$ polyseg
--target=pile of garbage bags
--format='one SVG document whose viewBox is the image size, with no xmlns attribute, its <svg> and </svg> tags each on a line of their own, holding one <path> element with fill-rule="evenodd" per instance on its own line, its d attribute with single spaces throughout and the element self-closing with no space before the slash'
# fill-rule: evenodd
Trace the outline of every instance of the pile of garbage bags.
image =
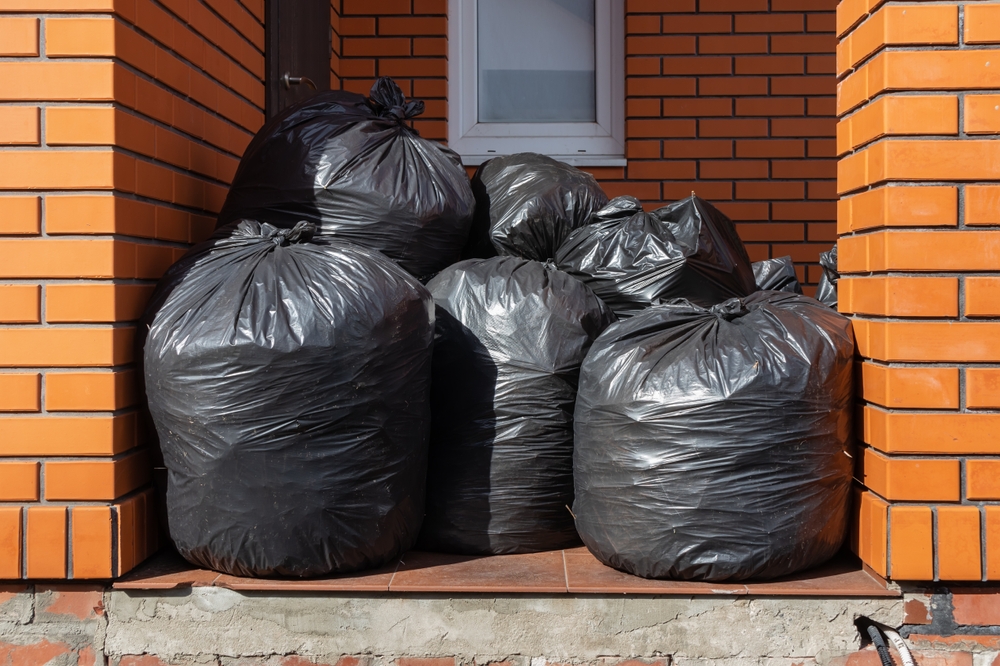
<svg viewBox="0 0 1000 666">
<path fill-rule="evenodd" d="M 635 197 L 608 198 L 591 174 L 532 152 L 499 157 L 482 164 L 470 181 L 457 154 L 420 136 L 407 122 L 423 110 L 383 77 L 367 97 L 340 91 L 322 93 L 285 111 L 265 125 L 247 148 L 213 237 L 190 250 L 162 279 L 145 313 L 140 338 L 144 390 L 167 473 L 166 506 L 170 536 L 181 555 L 198 565 L 241 576 L 321 576 L 381 566 L 411 548 L 477 555 L 528 553 L 585 544 L 602 563 L 642 576 L 720 581 L 778 577 L 820 563 L 838 551 L 845 535 L 852 460 L 852 336 L 849 320 L 803 294 L 790 257 L 751 263 L 732 221 L 696 195 L 647 213 Z"/>
</svg>

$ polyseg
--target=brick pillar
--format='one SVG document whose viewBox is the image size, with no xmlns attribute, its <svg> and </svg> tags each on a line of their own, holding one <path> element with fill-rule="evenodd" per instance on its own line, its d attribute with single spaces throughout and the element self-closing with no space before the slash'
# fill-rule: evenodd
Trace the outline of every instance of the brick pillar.
<svg viewBox="0 0 1000 666">
<path fill-rule="evenodd" d="M 1000 87 L 1000 5 L 975 2 L 941 4 L 842 0 L 838 8 L 839 127 L 838 220 L 841 312 L 853 314 L 859 354 L 859 436 L 866 445 L 859 451 L 857 513 L 852 543 L 863 560 L 880 573 L 897 580 L 1000 580 L 1000 506 L 990 504 L 1000 501 L 1000 412 L 1000 352 L 1000 279 L 989 274 L 1000 269 L 1000 167 L 1000 96 L 989 94 Z"/>
<path fill-rule="evenodd" d="M 133 344 L 136 322 L 159 275 L 193 243 L 209 234 L 239 157 L 263 118 L 263 1 L 115 2 L 82 0 L 75 2 L 5 2 L 0 9 L 0 264 L 0 578 L 108 578 L 126 572 L 157 548 L 148 454 L 137 421 Z"/>
</svg>

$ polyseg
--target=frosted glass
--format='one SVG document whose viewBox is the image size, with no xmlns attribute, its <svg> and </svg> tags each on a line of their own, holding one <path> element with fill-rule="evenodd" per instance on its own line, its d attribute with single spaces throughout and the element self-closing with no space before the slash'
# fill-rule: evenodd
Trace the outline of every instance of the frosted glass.
<svg viewBox="0 0 1000 666">
<path fill-rule="evenodd" d="M 595 0 L 478 0 L 478 122 L 594 122 L 596 118 L 595 48 Z"/>
</svg>

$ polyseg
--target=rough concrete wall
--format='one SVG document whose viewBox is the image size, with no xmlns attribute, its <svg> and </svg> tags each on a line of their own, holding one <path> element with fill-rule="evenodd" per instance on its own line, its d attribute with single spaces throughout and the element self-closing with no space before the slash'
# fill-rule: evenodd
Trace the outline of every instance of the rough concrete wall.
<svg viewBox="0 0 1000 666">
<path fill-rule="evenodd" d="M 989 666 L 1000 661 L 1000 589 L 908 590 L 902 599 L 695 597 L 534 597 L 339 595 L 242 593 L 211 587 L 141 592 L 110 591 L 95 585 L 26 586 L 0 584 L 0 666 L 173 666 L 197 664 L 208 666 L 611 666 L 880 666 L 876 652 L 862 646 L 853 620 L 861 615 L 901 629 L 921 666 Z"/>
<path fill-rule="evenodd" d="M 507 661 L 507 666 L 542 666 L 567 663 L 618 666 L 632 658 L 658 666 L 673 664 L 774 664 L 823 664 L 858 649 L 859 639 L 852 620 L 861 614 L 897 627 L 903 623 L 903 600 L 699 597 L 531 597 L 362 596 L 274 595 L 207 588 L 138 592 L 106 591 L 92 587 L 0 587 L 0 665 L 49 664 L 56 666 L 155 666 L 159 664 L 189 664 L 299 666 L 315 663 L 348 666 L 471 666 Z"/>
</svg>

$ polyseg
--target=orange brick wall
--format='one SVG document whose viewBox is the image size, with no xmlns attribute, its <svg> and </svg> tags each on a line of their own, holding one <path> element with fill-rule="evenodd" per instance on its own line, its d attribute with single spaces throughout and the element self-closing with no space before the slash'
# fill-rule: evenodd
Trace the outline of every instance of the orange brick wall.
<svg viewBox="0 0 1000 666">
<path fill-rule="evenodd" d="M 1000 95 L 1000 4 L 980 2 L 918 3 L 843 0 L 838 7 L 839 132 L 839 216 L 840 310 L 853 314 L 861 362 L 859 369 L 859 434 L 867 444 L 858 461 L 858 477 L 868 489 L 858 494 L 855 548 L 872 568 L 895 579 L 963 581 L 1000 580 L 1000 366 L 1000 280 L 992 273 L 1000 267 Z"/>
<path fill-rule="evenodd" d="M 633 194 L 652 207 L 687 196 L 692 190 L 716 203 L 735 220 L 754 260 L 792 254 L 803 282 L 814 284 L 819 280 L 818 254 L 836 241 L 834 18 L 835 0 L 626 0 L 626 108 L 627 168 L 590 168 L 611 196 Z M 428 110 L 414 124 L 425 137 L 440 140 L 447 138 L 447 0 L 397 0 L 376 3 L 365 0 L 332 0 L 341 3 L 339 23 L 340 49 L 333 66 L 345 89 L 367 93 L 375 76 L 394 76 L 406 92 L 426 101 Z"/>
<path fill-rule="evenodd" d="M 156 547 L 149 459 L 137 421 L 133 342 L 135 324 L 157 279 L 188 245 L 209 233 L 243 149 L 263 119 L 263 0 L 70 0 L 58 2 L 0 2 L 0 255 L 0 578 L 107 578 L 128 571 Z"/>
</svg>

